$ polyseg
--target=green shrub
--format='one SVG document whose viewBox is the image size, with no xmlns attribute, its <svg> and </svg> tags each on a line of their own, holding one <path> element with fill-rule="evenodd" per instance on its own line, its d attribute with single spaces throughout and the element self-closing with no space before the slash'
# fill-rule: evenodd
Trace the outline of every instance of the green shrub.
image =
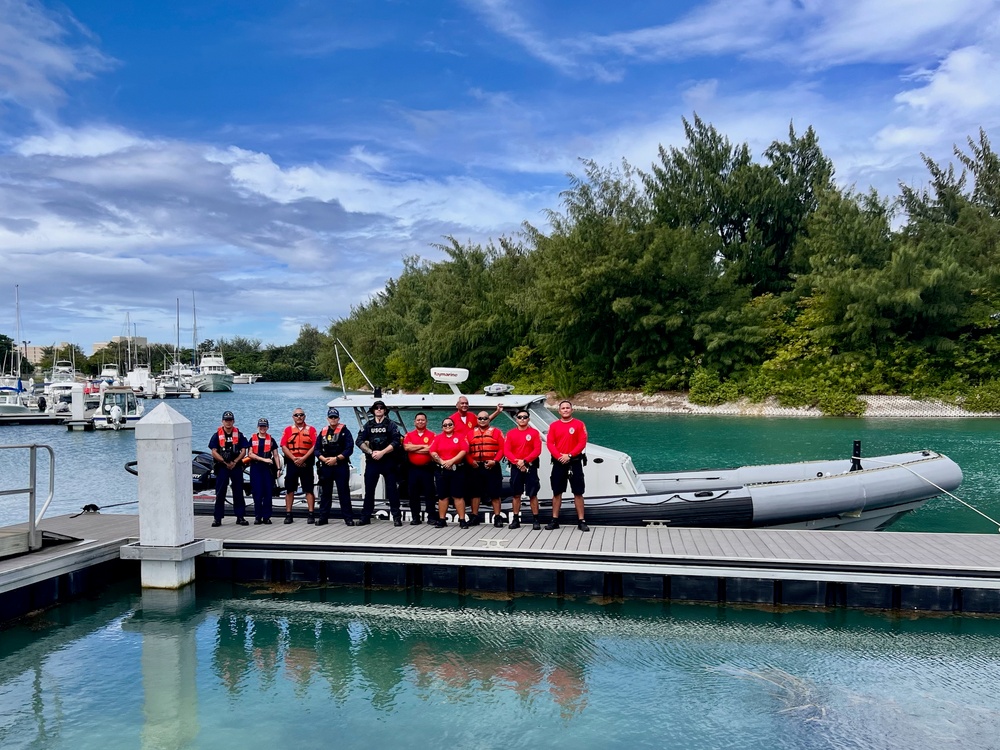
<svg viewBox="0 0 1000 750">
<path fill-rule="evenodd" d="M 992 380 L 979 386 L 972 388 L 965 400 L 963 405 L 966 410 L 977 413 L 992 412 L 1000 412 L 1000 380 Z"/>
</svg>

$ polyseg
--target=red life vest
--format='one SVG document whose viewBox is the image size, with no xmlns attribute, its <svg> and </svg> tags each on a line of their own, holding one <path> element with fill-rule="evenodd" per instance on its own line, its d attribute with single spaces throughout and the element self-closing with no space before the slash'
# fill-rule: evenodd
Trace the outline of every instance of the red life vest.
<svg viewBox="0 0 1000 750">
<path fill-rule="evenodd" d="M 286 428 L 286 434 L 285 445 L 293 456 L 297 458 L 305 455 L 313 447 L 316 437 L 316 430 L 311 426 L 307 426 L 297 430 L 293 425 Z"/>
<path fill-rule="evenodd" d="M 269 454 L 272 450 L 272 438 L 269 434 L 265 432 L 263 444 L 263 452 L 259 455 L 264 455 Z M 256 433 L 252 436 L 251 441 L 252 451 L 256 453 L 258 452 L 258 446 L 260 441 L 260 437 L 259 433 Z"/>
<path fill-rule="evenodd" d="M 226 442 L 231 440 L 233 447 L 239 444 L 239 434 L 238 430 L 234 425 L 231 435 L 227 436 L 223 427 L 220 426 L 218 430 L 218 436 L 220 445 L 220 449 L 223 448 Z"/>
<path fill-rule="evenodd" d="M 327 434 L 329 434 L 330 427 L 327 425 L 322 429 L 321 433 L 321 437 L 325 438 Z M 343 429 L 344 425 L 339 423 L 334 430 L 334 435 L 339 435 L 340 431 Z"/>
</svg>

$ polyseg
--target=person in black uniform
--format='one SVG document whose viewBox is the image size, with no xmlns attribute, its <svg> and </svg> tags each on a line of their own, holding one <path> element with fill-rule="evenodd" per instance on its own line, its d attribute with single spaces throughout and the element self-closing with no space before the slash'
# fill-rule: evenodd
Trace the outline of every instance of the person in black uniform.
<svg viewBox="0 0 1000 750">
<path fill-rule="evenodd" d="M 397 425 L 387 418 L 387 407 L 383 401 L 377 399 L 370 408 L 373 418 L 366 423 L 360 432 L 357 441 L 358 446 L 366 456 L 366 463 L 364 477 L 365 493 L 362 512 L 358 525 L 367 525 L 374 511 L 374 497 L 379 478 L 383 478 L 394 526 L 402 526 L 397 479 L 398 456 L 392 453 L 400 450 L 401 442 Z"/>
<path fill-rule="evenodd" d="M 328 424 L 320 433 L 318 444 L 318 463 L 317 467 L 320 489 L 320 515 L 317 525 L 327 525 L 332 504 L 332 493 L 334 481 L 336 484 L 341 512 L 347 526 L 354 526 L 349 484 L 350 468 L 349 459 L 354 449 L 354 440 L 348 428 L 340 422 L 339 410 L 330 407 L 327 414 Z"/>
<path fill-rule="evenodd" d="M 213 527 L 220 527 L 224 514 L 227 489 L 231 484 L 233 506 L 237 525 L 250 525 L 245 519 L 245 506 L 243 480 L 243 458 L 249 445 L 247 439 L 240 434 L 234 423 L 234 413 L 226 410 L 222 416 L 222 424 L 210 440 L 209 448 L 215 461 L 216 483 L 216 495 Z"/>
</svg>

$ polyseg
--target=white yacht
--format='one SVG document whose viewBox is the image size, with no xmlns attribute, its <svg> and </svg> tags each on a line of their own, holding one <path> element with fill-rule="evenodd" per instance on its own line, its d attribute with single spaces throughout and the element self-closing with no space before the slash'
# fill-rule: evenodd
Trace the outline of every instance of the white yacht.
<svg viewBox="0 0 1000 750">
<path fill-rule="evenodd" d="M 146 396 L 151 396 L 156 391 L 156 384 L 155 380 L 152 376 L 149 366 L 145 364 L 135 364 L 132 369 L 127 372 L 126 377 L 127 384 L 135 393 Z"/>
<path fill-rule="evenodd" d="M 255 383 L 261 378 L 261 374 L 249 373 L 240 373 L 233 376 L 233 381 L 234 385 L 250 385 Z"/>
<path fill-rule="evenodd" d="M 54 361 L 53 368 L 50 373 L 49 383 L 72 383 L 76 381 L 76 373 L 74 365 L 71 361 L 64 360 Z"/>
<path fill-rule="evenodd" d="M 232 391 L 234 375 L 227 367 L 221 352 L 205 352 L 202 356 L 197 370 L 192 379 L 192 384 L 202 392 L 219 392 Z"/>
<path fill-rule="evenodd" d="M 26 401 L 26 396 L 24 391 L 10 386 L 0 386 L 0 416 L 18 416 L 33 413 Z"/>
<path fill-rule="evenodd" d="M 104 381 L 109 385 L 122 385 L 123 381 L 117 364 L 113 363 L 109 363 L 103 365 L 97 379 Z"/>
</svg>

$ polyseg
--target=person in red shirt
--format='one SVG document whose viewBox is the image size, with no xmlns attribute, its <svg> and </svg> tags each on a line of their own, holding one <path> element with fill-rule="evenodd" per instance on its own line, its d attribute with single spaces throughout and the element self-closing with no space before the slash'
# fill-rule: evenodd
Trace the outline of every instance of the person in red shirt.
<svg viewBox="0 0 1000 750">
<path fill-rule="evenodd" d="M 305 411 L 301 408 L 295 408 L 292 415 L 294 424 L 285 428 L 279 445 L 286 460 L 285 492 L 286 512 L 284 524 L 293 523 L 292 508 L 295 491 L 300 483 L 307 500 L 308 516 L 307 523 L 311 524 L 315 522 L 314 510 L 315 502 L 314 456 L 317 442 L 317 430 L 305 422 Z"/>
<path fill-rule="evenodd" d="M 539 459 L 542 448 L 542 439 L 538 430 L 530 425 L 530 413 L 524 408 L 518 410 L 515 416 L 516 428 L 507 433 L 504 448 L 504 455 L 510 466 L 511 475 L 510 480 L 513 507 L 512 518 L 508 528 L 515 529 L 520 527 L 520 512 L 523 494 L 529 498 L 533 521 L 532 526 L 533 530 L 540 530 L 538 496 L 540 485 L 538 474 Z"/>
<path fill-rule="evenodd" d="M 469 399 L 465 396 L 460 394 L 457 404 L 457 411 L 450 417 L 455 425 L 455 431 L 459 436 L 468 439 L 472 432 L 477 426 L 477 418 L 469 409 Z M 502 403 L 498 403 L 495 410 L 489 418 L 490 422 L 501 413 L 503 408 Z"/>
<path fill-rule="evenodd" d="M 562 498 L 567 486 L 567 479 L 573 493 L 580 531 L 589 532 L 589 527 L 584 518 L 584 498 L 585 486 L 583 468 L 587 438 L 586 428 L 583 422 L 573 417 L 573 408 L 570 401 L 564 400 L 559 403 L 559 420 L 550 425 L 546 440 L 547 447 L 552 456 L 551 486 L 553 494 L 552 505 L 552 518 L 546 529 L 551 530 L 560 528 L 558 520 Z"/>
<path fill-rule="evenodd" d="M 502 486 L 502 472 L 500 463 L 503 457 L 504 437 L 501 429 L 490 426 L 490 414 L 484 410 L 477 414 L 477 426 L 468 437 L 469 447 L 467 458 L 469 469 L 467 493 L 472 496 L 470 523 L 477 526 L 480 522 L 479 511 L 481 498 L 490 498 L 494 514 L 494 527 L 503 527 L 503 520 L 500 513 Z"/>
<path fill-rule="evenodd" d="M 408 460 L 408 491 L 411 515 L 410 525 L 421 525 L 421 501 L 424 501 L 426 508 L 426 521 L 431 523 L 437 520 L 436 497 L 434 485 L 434 464 L 430 455 L 430 445 L 436 436 L 433 432 L 427 429 L 427 415 L 421 412 L 414 417 L 414 429 L 406 434 L 403 441 L 403 447 Z"/>
<path fill-rule="evenodd" d="M 450 416 L 442 420 L 442 432 L 435 437 L 430 446 L 430 456 L 436 467 L 436 484 L 439 501 L 438 508 L 438 519 L 434 525 L 438 528 L 445 527 L 449 500 L 453 500 L 461 529 L 470 527 L 465 518 L 464 485 L 463 481 L 465 470 L 464 460 L 468 449 L 468 442 L 456 433 L 456 423 Z"/>
</svg>

